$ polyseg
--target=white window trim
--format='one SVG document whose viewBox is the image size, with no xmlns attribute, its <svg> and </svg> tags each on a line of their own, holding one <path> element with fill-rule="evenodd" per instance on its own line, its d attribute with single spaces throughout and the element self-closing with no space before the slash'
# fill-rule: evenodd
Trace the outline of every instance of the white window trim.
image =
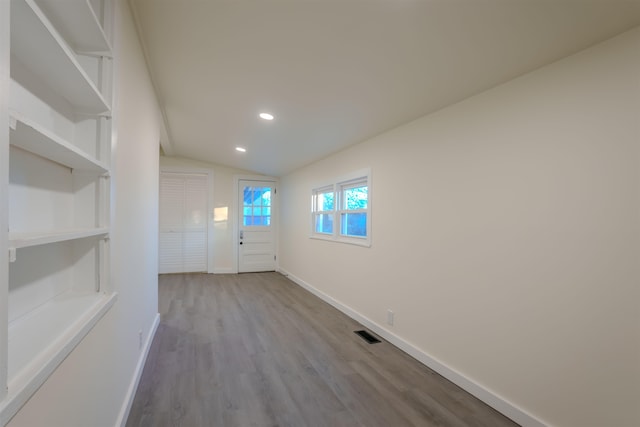
<svg viewBox="0 0 640 427">
<path fill-rule="evenodd" d="M 310 238 L 367 247 L 371 247 L 372 213 L 372 181 L 370 169 L 362 169 L 339 178 L 330 183 L 316 186 L 311 190 L 311 211 Z M 342 189 L 353 183 L 358 183 L 361 182 L 366 182 L 368 190 L 367 203 L 367 209 L 350 210 L 341 209 L 342 197 Z M 367 217 L 367 237 L 341 235 L 341 213 L 366 213 Z M 316 195 L 327 191 L 332 190 L 334 194 L 334 211 L 316 211 Z M 316 216 L 321 214 L 329 214 L 333 215 L 333 230 L 332 234 L 326 233 L 315 232 L 315 222 Z"/>
<path fill-rule="evenodd" d="M 316 230 L 316 217 L 324 215 L 330 215 L 334 216 L 334 227 L 335 225 L 335 205 L 336 201 L 335 196 L 335 185 L 329 185 L 312 190 L 312 209 L 311 207 L 312 234 L 325 237 L 328 237 L 332 235 L 334 230 L 330 233 L 318 232 Z M 325 194 L 330 192 L 334 194 L 334 210 L 319 210 L 318 205 L 317 196 L 320 194 Z"/>
</svg>

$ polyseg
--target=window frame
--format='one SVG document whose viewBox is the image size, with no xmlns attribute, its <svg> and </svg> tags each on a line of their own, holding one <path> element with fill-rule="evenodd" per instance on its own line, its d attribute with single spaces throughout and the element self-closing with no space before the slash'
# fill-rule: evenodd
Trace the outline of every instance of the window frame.
<svg viewBox="0 0 640 427">
<path fill-rule="evenodd" d="M 365 239 L 369 235 L 368 222 L 368 210 L 369 201 L 368 192 L 368 180 L 364 177 L 338 183 L 336 185 L 334 198 L 337 198 L 337 203 L 333 203 L 338 206 L 335 208 L 336 218 L 334 218 L 334 225 L 338 219 L 339 228 L 337 231 L 340 237 L 347 238 L 352 238 Z M 366 236 L 351 235 L 349 234 L 343 233 L 346 224 L 343 221 L 343 215 L 352 214 L 364 214 L 366 215 L 365 219 L 367 224 Z M 349 189 L 360 188 L 362 187 L 367 187 L 367 208 L 353 209 L 348 209 L 345 194 Z"/>
<path fill-rule="evenodd" d="M 313 187 L 311 194 L 311 230 L 310 238 L 369 247 L 371 246 L 371 239 L 372 223 L 371 219 L 372 205 L 372 182 L 370 169 L 363 169 L 337 179 L 330 183 Z M 366 236 L 362 236 L 342 234 L 343 226 L 343 214 L 365 214 L 366 218 Z M 363 186 L 367 186 L 367 207 L 363 209 L 347 209 L 345 202 L 344 191 L 353 188 L 357 188 Z M 331 215 L 333 220 L 332 233 L 320 232 L 316 231 L 316 219 L 322 215 Z M 333 210 L 329 211 L 325 210 L 319 210 L 318 201 L 318 195 L 333 192 L 334 196 Z"/>
<path fill-rule="evenodd" d="M 335 217 L 334 215 L 336 202 L 335 193 L 335 185 L 330 185 L 319 188 L 314 189 L 312 192 L 312 233 L 324 236 L 328 236 L 332 235 L 335 231 Z M 317 218 L 324 215 L 331 215 L 333 220 L 331 233 L 323 232 L 318 232 L 316 228 L 317 222 L 316 223 Z M 318 202 L 318 196 L 323 194 L 327 194 L 332 192 L 334 196 L 333 206 L 333 210 L 323 210 L 319 209 Z"/>
</svg>

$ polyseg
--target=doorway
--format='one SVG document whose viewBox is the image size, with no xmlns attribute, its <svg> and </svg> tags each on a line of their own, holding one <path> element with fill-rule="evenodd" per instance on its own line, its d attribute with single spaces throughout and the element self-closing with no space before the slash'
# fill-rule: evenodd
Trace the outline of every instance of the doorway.
<svg viewBox="0 0 640 427">
<path fill-rule="evenodd" d="M 275 241 L 276 237 L 275 226 L 275 205 L 276 189 L 274 181 L 240 179 L 238 183 L 238 273 L 252 272 L 275 271 L 276 267 L 276 246 Z"/>
<path fill-rule="evenodd" d="M 207 271 L 208 247 L 208 223 L 207 219 L 208 193 L 208 179 L 207 174 L 162 172 L 160 178 L 159 247 L 159 273 L 178 273 Z"/>
</svg>

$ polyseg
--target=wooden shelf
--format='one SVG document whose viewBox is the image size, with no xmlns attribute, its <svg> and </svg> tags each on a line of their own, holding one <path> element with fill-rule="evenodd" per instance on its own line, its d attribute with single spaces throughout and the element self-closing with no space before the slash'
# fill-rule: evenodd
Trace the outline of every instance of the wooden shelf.
<svg viewBox="0 0 640 427">
<path fill-rule="evenodd" d="M 92 115 L 109 114 L 110 109 L 104 98 L 75 58 L 74 54 L 33 0 L 12 0 L 10 10 L 12 23 L 20 23 L 16 25 L 11 25 L 11 47 L 12 57 L 16 59 L 26 67 L 46 85 L 69 102 L 74 107 L 78 113 Z M 69 3 L 64 0 L 59 3 Z"/>
<path fill-rule="evenodd" d="M 10 112 L 10 124 L 11 128 L 10 137 L 10 144 L 73 169 L 84 171 L 90 171 L 99 174 L 106 174 L 109 168 L 101 162 L 93 158 L 76 147 L 72 144 L 64 140 L 31 120 L 21 116 L 18 113 Z"/>
<path fill-rule="evenodd" d="M 17 412 L 20 408 L 45 381 L 113 305 L 118 297 L 116 293 L 106 295 L 101 293 L 81 294 L 69 292 L 59 295 L 28 314 L 10 323 L 9 328 L 8 381 L 8 395 L 0 404 L 0 413 L 6 421 Z"/>
<path fill-rule="evenodd" d="M 93 8 L 88 0 L 65 1 L 57 0 L 36 0 L 36 2 L 47 16 L 55 27 L 63 36 L 76 53 L 82 53 L 87 52 L 104 54 L 108 56 L 111 55 L 111 47 Z"/>
<path fill-rule="evenodd" d="M 16 249 L 53 243 L 79 239 L 98 236 L 106 236 L 109 232 L 108 228 L 91 228 L 89 229 L 71 229 L 41 232 L 15 233 L 9 232 L 9 247 Z"/>
</svg>

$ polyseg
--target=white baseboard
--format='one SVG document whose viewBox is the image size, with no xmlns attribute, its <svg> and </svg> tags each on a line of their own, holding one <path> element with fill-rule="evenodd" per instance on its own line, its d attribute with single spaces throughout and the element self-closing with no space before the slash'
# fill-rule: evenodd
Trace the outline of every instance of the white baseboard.
<svg viewBox="0 0 640 427">
<path fill-rule="evenodd" d="M 127 392 L 125 400 L 119 414 L 115 425 L 121 427 L 125 427 L 132 405 L 149 352 L 152 342 L 160 322 L 160 315 L 158 312 L 154 319 L 154 321 L 144 344 L 143 350 L 140 355 L 133 377 Z"/>
<path fill-rule="evenodd" d="M 294 282 L 377 334 L 395 346 L 471 394 L 493 408 L 524 427 L 546 427 L 547 424 L 490 390 L 458 372 L 440 361 L 379 325 L 350 307 L 343 304 L 296 276 L 279 267 L 279 272 Z"/>
<path fill-rule="evenodd" d="M 219 269 L 214 269 L 213 274 L 233 274 L 238 272 L 233 269 L 234 268 L 217 268 Z"/>
</svg>

